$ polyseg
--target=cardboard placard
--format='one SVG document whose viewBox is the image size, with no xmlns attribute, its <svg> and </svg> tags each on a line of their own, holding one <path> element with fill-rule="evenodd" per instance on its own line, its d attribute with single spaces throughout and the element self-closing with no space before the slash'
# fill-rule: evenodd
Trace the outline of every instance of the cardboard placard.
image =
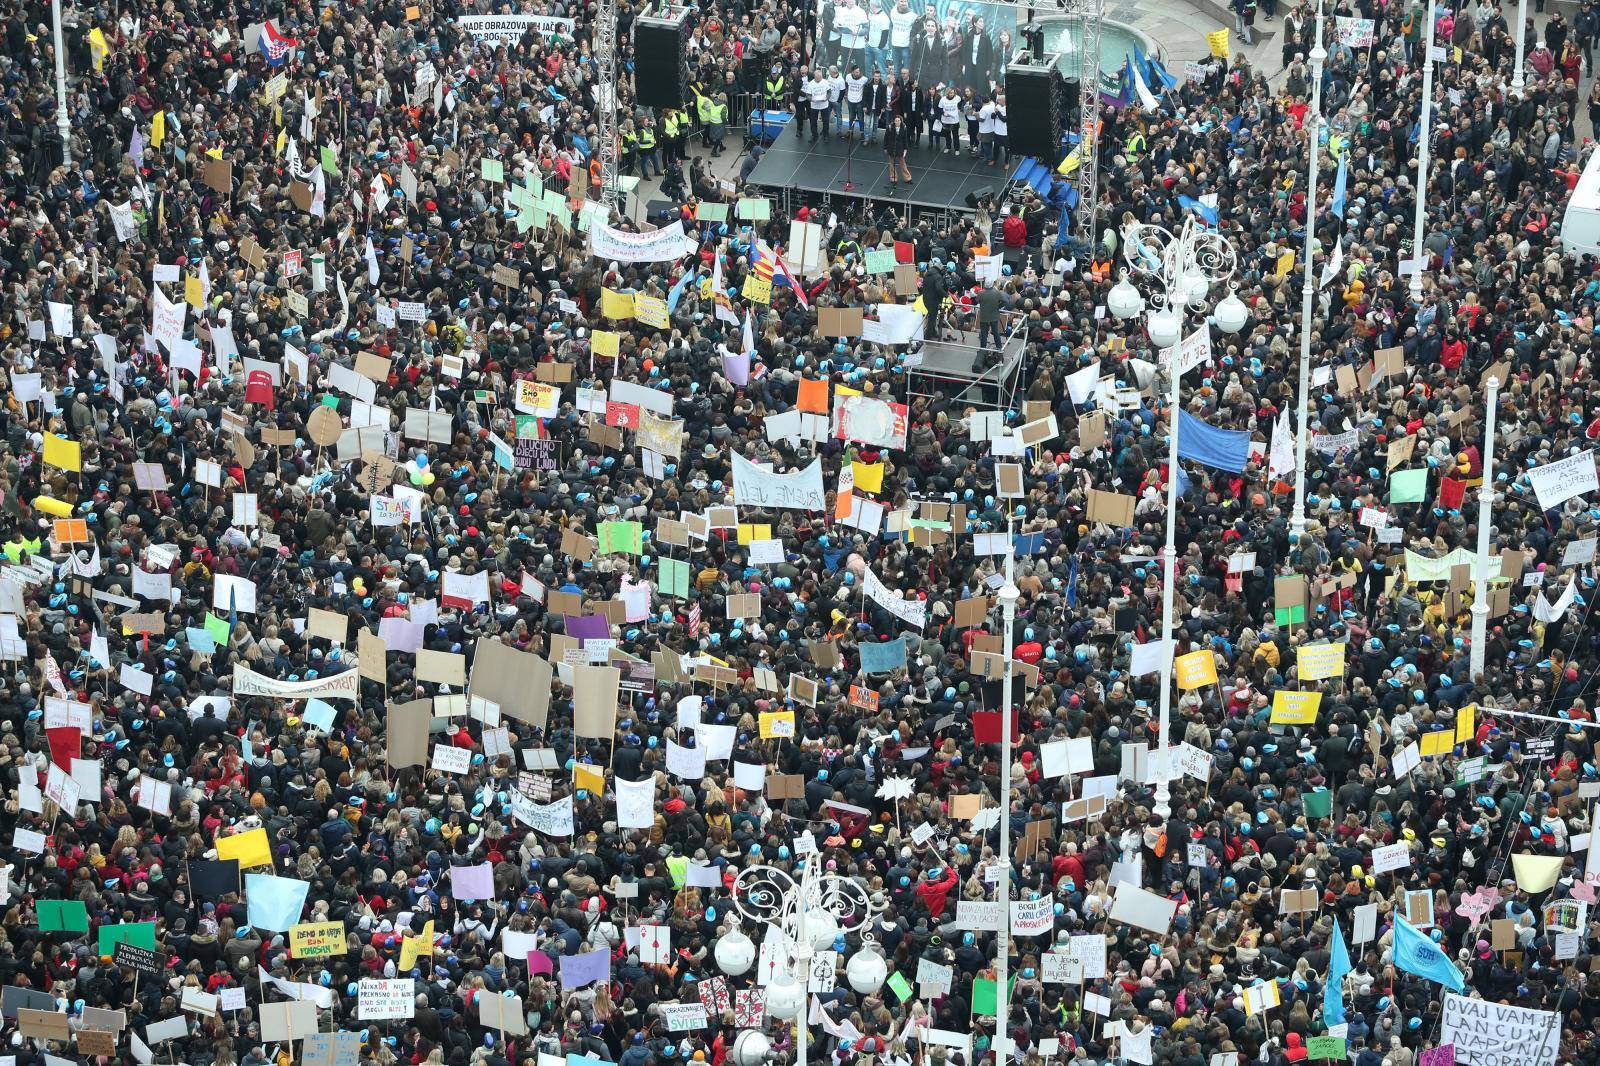
<svg viewBox="0 0 1600 1066">
<path fill-rule="evenodd" d="M 1133 524 L 1133 516 L 1136 499 L 1133 495 L 1090 489 L 1089 494 L 1088 516 L 1089 520 L 1123 528 L 1131 528 Z"/>
<path fill-rule="evenodd" d="M 853 338 L 861 336 L 863 329 L 864 309 L 859 307 L 844 308 L 827 307 L 818 309 L 818 334 L 825 337 L 842 338 Z"/>
</svg>

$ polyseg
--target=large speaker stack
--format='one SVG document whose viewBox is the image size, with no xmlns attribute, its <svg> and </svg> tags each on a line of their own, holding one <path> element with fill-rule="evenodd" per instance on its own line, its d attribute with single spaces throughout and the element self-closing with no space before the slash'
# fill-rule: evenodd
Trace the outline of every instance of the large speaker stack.
<svg viewBox="0 0 1600 1066">
<path fill-rule="evenodd" d="M 660 15 L 638 17 L 634 24 L 635 86 L 637 103 L 649 107 L 684 107 L 692 104 L 687 59 L 687 44 L 691 29 L 688 8 L 668 8 Z"/>
<path fill-rule="evenodd" d="M 1061 157 L 1061 143 L 1067 111 L 1064 89 L 1055 54 L 1048 53 L 1040 57 L 1020 56 L 1007 67 L 1005 75 L 1008 137 L 1013 154 L 1037 156 L 1052 166 Z"/>
</svg>

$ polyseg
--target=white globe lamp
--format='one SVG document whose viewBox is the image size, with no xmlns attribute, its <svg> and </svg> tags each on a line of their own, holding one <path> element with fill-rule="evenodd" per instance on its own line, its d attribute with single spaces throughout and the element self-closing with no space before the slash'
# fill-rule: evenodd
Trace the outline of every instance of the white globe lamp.
<svg viewBox="0 0 1600 1066">
<path fill-rule="evenodd" d="M 758 949 L 752 940 L 740 930 L 735 928 L 718 939 L 713 950 L 714 958 L 720 970 L 730 976 L 739 976 L 750 970 L 758 955 Z"/>
<path fill-rule="evenodd" d="M 730 1056 L 735 1066 L 761 1066 L 771 1056 L 771 1043 L 764 1033 L 758 1030 L 745 1030 L 736 1037 Z"/>
<path fill-rule="evenodd" d="M 1124 276 L 1110 291 L 1107 298 L 1107 308 L 1117 319 L 1126 320 L 1138 316 L 1144 309 L 1144 299 L 1137 289 Z"/>
<path fill-rule="evenodd" d="M 1176 310 L 1165 309 L 1151 314 L 1147 321 L 1147 328 L 1152 342 L 1162 349 L 1176 345 L 1181 338 L 1182 318 Z"/>
<path fill-rule="evenodd" d="M 1235 294 L 1231 292 L 1215 306 L 1213 316 L 1217 327 L 1226 334 L 1236 333 L 1244 327 L 1249 317 L 1249 309 Z"/>
<path fill-rule="evenodd" d="M 875 950 L 864 948 L 851 957 L 846 966 L 846 978 L 852 989 L 861 994 L 868 995 L 875 993 L 881 989 L 887 979 L 887 963 Z"/>
<path fill-rule="evenodd" d="M 768 1015 L 783 1021 L 790 1021 L 798 1017 L 804 1007 L 806 996 L 805 989 L 791 977 L 770 984 L 767 989 L 765 1005 Z"/>
<path fill-rule="evenodd" d="M 809 911 L 805 917 L 805 934 L 814 950 L 824 950 L 832 946 L 839 934 L 839 925 L 834 916 L 826 910 L 818 908 Z"/>
</svg>

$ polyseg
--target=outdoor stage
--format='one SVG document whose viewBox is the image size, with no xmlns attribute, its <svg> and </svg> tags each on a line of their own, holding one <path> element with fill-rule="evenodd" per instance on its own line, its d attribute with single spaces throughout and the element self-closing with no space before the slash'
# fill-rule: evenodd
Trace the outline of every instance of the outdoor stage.
<svg viewBox="0 0 1600 1066">
<path fill-rule="evenodd" d="M 875 200 L 937 210 L 971 212 L 966 198 L 973 193 L 1001 196 L 1006 190 L 1009 167 L 999 163 L 990 168 L 981 157 L 971 157 L 965 144 L 959 154 L 948 154 L 925 146 L 911 148 L 906 156 L 912 179 L 909 189 L 903 181 L 892 190 L 888 181 L 888 167 L 881 140 L 869 145 L 832 139 L 811 144 L 808 133 L 803 139 L 786 126 L 785 133 L 771 145 L 753 171 L 748 183 L 764 188 L 790 211 L 789 193 L 798 192 Z M 854 189 L 845 189 L 846 181 L 854 182 Z"/>
</svg>

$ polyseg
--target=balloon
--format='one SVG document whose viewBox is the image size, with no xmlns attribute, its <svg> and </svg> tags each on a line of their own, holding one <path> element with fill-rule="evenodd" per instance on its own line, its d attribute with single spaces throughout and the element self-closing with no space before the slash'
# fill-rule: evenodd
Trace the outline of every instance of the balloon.
<svg viewBox="0 0 1600 1066">
<path fill-rule="evenodd" d="M 410 474 L 410 479 L 413 485 L 419 486 L 424 484 L 424 475 L 419 472 L 414 472 Z"/>
<path fill-rule="evenodd" d="M 422 484 L 425 486 L 430 486 L 436 481 L 436 475 L 430 471 L 422 474 Z"/>
</svg>

